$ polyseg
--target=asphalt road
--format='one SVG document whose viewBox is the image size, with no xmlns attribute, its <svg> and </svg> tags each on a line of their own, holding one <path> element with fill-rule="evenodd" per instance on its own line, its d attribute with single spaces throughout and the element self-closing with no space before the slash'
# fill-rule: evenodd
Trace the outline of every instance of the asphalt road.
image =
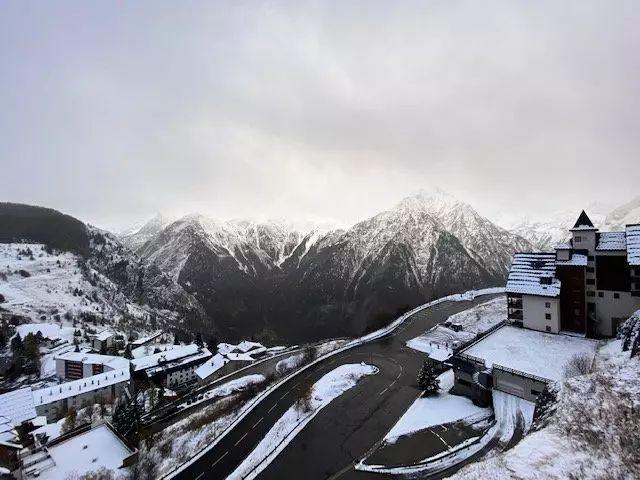
<svg viewBox="0 0 640 480">
<path fill-rule="evenodd" d="M 343 364 L 364 362 L 375 365 L 380 369 L 378 374 L 365 377 L 354 387 L 327 405 L 289 444 L 257 478 L 271 480 L 294 479 L 315 480 L 338 479 L 345 480 L 384 479 L 384 475 L 354 471 L 353 466 L 396 422 L 417 397 L 416 377 L 425 355 L 407 348 L 404 342 L 419 335 L 429 328 L 446 320 L 449 316 L 495 297 L 487 294 L 472 301 L 457 302 L 447 301 L 418 312 L 408 319 L 389 336 L 335 355 L 296 375 L 271 393 L 226 435 L 218 445 L 179 474 L 176 478 L 201 480 L 208 479 L 221 480 L 227 477 L 268 433 L 273 424 L 284 414 L 295 401 L 296 386 L 303 380 L 315 382 L 329 371 Z"/>
</svg>

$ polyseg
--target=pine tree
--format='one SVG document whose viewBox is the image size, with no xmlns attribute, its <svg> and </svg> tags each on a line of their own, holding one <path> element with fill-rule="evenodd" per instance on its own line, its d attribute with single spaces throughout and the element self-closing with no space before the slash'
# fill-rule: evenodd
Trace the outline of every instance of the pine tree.
<svg viewBox="0 0 640 480">
<path fill-rule="evenodd" d="M 204 344 L 201 333 L 199 332 L 197 332 L 195 336 L 195 344 L 200 347 L 203 347 L 204 345 Z"/>
<path fill-rule="evenodd" d="M 439 388 L 439 380 L 437 377 L 437 373 L 432 365 L 429 361 L 425 361 L 418 375 L 417 382 L 420 389 L 423 390 L 423 395 L 427 396 L 432 395 L 438 392 Z"/>
</svg>

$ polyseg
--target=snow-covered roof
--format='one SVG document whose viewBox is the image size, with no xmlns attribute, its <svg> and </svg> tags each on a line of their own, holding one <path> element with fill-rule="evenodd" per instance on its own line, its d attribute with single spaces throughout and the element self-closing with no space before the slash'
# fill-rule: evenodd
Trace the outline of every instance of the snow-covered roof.
<svg viewBox="0 0 640 480">
<path fill-rule="evenodd" d="M 194 344 L 190 345 L 178 346 L 170 350 L 147 356 L 134 359 L 131 361 L 135 371 L 148 370 L 148 374 L 153 374 L 157 371 L 205 359 L 212 356 L 208 349 L 199 347 Z"/>
<path fill-rule="evenodd" d="M 35 410 L 32 392 L 28 386 L 23 388 L 8 392 L 0 395 L 0 415 L 9 419 L 16 426 L 27 420 L 33 419 L 37 416 Z"/>
<path fill-rule="evenodd" d="M 555 253 L 516 253 L 514 257 L 512 265 L 509 274 L 505 291 L 508 293 L 514 293 L 554 297 L 560 296 L 560 281 L 555 277 L 556 263 L 556 257 Z"/>
<path fill-rule="evenodd" d="M 52 387 L 43 388 L 32 392 L 33 399 L 32 401 L 35 406 L 45 405 L 62 399 L 71 397 L 120 383 L 129 381 L 130 377 L 129 367 L 121 369 L 115 370 L 65 383 Z"/>
<path fill-rule="evenodd" d="M 152 341 L 164 333 L 161 331 L 159 331 L 149 336 L 140 338 L 134 341 L 130 342 L 131 345 L 137 346 L 144 345 L 144 344 Z"/>
<path fill-rule="evenodd" d="M 627 225 L 626 228 L 627 256 L 629 265 L 636 266 L 640 266 L 640 225 Z"/>
<path fill-rule="evenodd" d="M 623 251 L 626 250 L 626 236 L 625 232 L 600 232 L 597 245 L 596 250 L 610 251 L 614 250 L 615 251 L 619 250 Z"/>
<path fill-rule="evenodd" d="M 575 254 L 574 252 L 569 260 L 556 260 L 556 265 L 561 266 L 587 266 L 588 259 L 586 255 L 580 254 Z"/>
<path fill-rule="evenodd" d="M 57 360 L 73 361 L 80 362 L 84 364 L 99 364 L 107 366 L 113 369 L 119 369 L 128 368 L 129 364 L 129 360 L 123 357 L 106 355 L 94 354 L 78 352 L 67 352 L 53 357 Z"/>
<path fill-rule="evenodd" d="M 266 349 L 262 344 L 255 342 L 247 341 L 243 341 L 237 345 L 237 348 L 243 352 L 246 353 L 255 349 L 262 349 L 262 351 L 266 351 Z"/>
<path fill-rule="evenodd" d="M 218 353 L 206 362 L 204 363 L 195 370 L 195 374 L 201 379 L 203 380 L 207 378 L 219 370 L 229 361 L 222 355 Z"/>
<path fill-rule="evenodd" d="M 94 338 L 100 341 L 105 341 L 114 336 L 115 335 L 113 332 L 105 330 L 96 335 L 95 336 Z"/>
<path fill-rule="evenodd" d="M 250 353 L 228 353 L 224 355 L 226 356 L 225 357 L 232 361 L 240 361 L 251 362 L 254 360 Z"/>
<path fill-rule="evenodd" d="M 573 248 L 571 243 L 570 241 L 566 241 L 564 242 L 559 244 L 555 246 L 555 250 L 569 250 Z"/>
<path fill-rule="evenodd" d="M 269 350 L 261 344 L 256 342 L 247 341 L 243 341 L 236 345 L 225 343 L 221 343 L 217 345 L 218 352 L 226 356 L 231 360 L 251 361 L 253 360 L 252 356 L 260 354 Z"/>
<path fill-rule="evenodd" d="M 17 436 L 17 432 L 15 431 L 13 423 L 11 419 L 4 416 L 0 416 L 0 441 L 5 442 L 10 442 L 14 441 L 15 437 Z"/>
<path fill-rule="evenodd" d="M 465 349 L 461 353 L 482 359 L 488 368 L 498 365 L 554 381 L 562 380 L 565 366 L 574 356 L 584 354 L 592 357 L 595 353 L 597 342 L 588 339 L 560 334 L 546 333 L 508 325 L 500 328 Z"/>
<path fill-rule="evenodd" d="M 29 324 L 23 324 L 16 327 L 17 332 L 21 335 L 22 338 L 26 337 L 29 333 L 36 335 L 39 331 L 43 337 L 52 340 L 60 339 L 63 338 L 61 329 L 58 325 L 54 324 L 46 323 L 39 324 L 35 323 Z"/>
<path fill-rule="evenodd" d="M 85 432 L 75 435 L 68 439 L 47 447 L 49 456 L 41 458 L 41 462 L 36 462 L 33 466 L 25 469 L 27 479 L 37 477 L 41 479 L 48 480 L 68 478 L 75 474 L 82 474 L 102 468 L 115 471 L 122 467 L 124 460 L 134 453 L 105 423 Z M 39 472 L 34 476 L 34 470 Z"/>
</svg>

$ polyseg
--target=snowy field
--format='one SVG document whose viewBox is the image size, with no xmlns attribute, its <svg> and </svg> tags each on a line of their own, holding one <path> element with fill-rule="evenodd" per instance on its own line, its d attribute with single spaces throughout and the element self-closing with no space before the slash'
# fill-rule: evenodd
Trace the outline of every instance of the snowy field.
<svg viewBox="0 0 640 480">
<path fill-rule="evenodd" d="M 400 436 L 408 435 L 435 425 L 439 425 L 454 422 L 471 416 L 478 417 L 491 415 L 491 409 L 475 406 L 470 399 L 462 396 L 451 395 L 447 392 L 453 386 L 454 378 L 453 371 L 449 370 L 438 377 L 440 381 L 440 390 L 437 395 L 426 397 L 421 397 L 417 399 L 388 433 L 384 439 L 387 443 L 395 443 Z"/>
<path fill-rule="evenodd" d="M 555 381 L 563 380 L 565 365 L 576 355 L 586 355 L 593 357 L 598 344 L 594 341 L 578 337 L 546 333 L 510 326 L 506 326 L 499 329 L 461 353 L 484 359 L 488 368 L 495 364 L 514 369 Z"/>
<path fill-rule="evenodd" d="M 476 334 L 486 331 L 506 318 L 506 297 L 498 297 L 468 310 L 450 316 L 447 321 L 462 326 L 462 331 L 455 331 L 443 325 L 438 325 L 421 335 L 408 341 L 406 345 L 415 350 L 425 353 L 435 360 L 442 361 L 450 357 L 453 353 L 453 348 L 474 339 Z"/>
<path fill-rule="evenodd" d="M 377 373 L 377 368 L 373 366 L 364 364 L 348 364 L 339 367 L 328 373 L 315 383 L 313 387 L 312 397 L 309 411 L 305 412 L 301 411 L 297 405 L 292 406 L 276 423 L 266 436 L 232 474 L 228 476 L 226 480 L 249 480 L 255 478 L 286 446 L 304 427 L 309 422 L 327 405 L 333 400 L 351 388 L 355 386 L 358 381 L 365 376 Z"/>
</svg>

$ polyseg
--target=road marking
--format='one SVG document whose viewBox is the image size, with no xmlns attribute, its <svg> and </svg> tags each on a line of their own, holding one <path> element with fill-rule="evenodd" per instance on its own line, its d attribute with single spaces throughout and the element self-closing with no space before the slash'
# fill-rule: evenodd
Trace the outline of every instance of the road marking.
<svg viewBox="0 0 640 480">
<path fill-rule="evenodd" d="M 195 480 L 199 480 L 200 479 L 204 476 L 204 471 L 203 473 L 199 474 L 196 478 Z"/>
<path fill-rule="evenodd" d="M 261 423 L 263 419 L 263 417 L 262 417 L 253 425 L 252 429 L 254 429 L 257 425 Z"/>
<path fill-rule="evenodd" d="M 278 401 L 284 399 L 284 397 L 288 395 L 290 392 L 291 391 L 287 391 Z"/>
<path fill-rule="evenodd" d="M 228 453 L 228 451 L 227 451 L 213 463 L 212 462 L 211 467 L 213 467 L 225 457 Z"/>
<path fill-rule="evenodd" d="M 247 432 L 233 445 L 237 446 L 248 434 L 248 432 Z"/>
<path fill-rule="evenodd" d="M 383 391 L 382 390 L 379 394 L 379 396 L 383 395 L 388 389 L 390 387 L 385 388 Z"/>
<path fill-rule="evenodd" d="M 277 402 L 268 410 L 268 414 L 269 413 L 277 406 L 278 402 Z"/>
</svg>

